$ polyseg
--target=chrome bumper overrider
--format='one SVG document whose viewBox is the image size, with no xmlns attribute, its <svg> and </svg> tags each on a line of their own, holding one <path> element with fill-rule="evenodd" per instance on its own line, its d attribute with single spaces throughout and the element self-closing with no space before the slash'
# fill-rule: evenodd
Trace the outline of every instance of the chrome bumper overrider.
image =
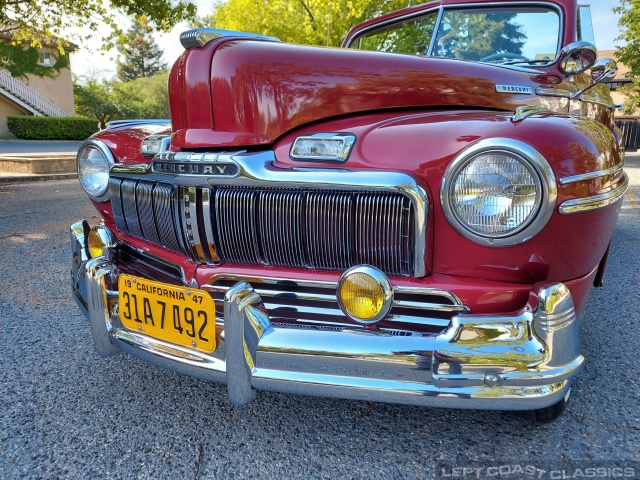
<svg viewBox="0 0 640 480">
<path fill-rule="evenodd" d="M 521 311 L 496 315 L 461 314 L 454 316 L 448 327 L 440 333 L 404 336 L 369 330 L 350 330 L 334 331 L 280 327 L 272 325 L 261 298 L 247 282 L 241 281 L 227 291 L 224 304 L 224 329 L 217 351 L 209 355 L 161 341 L 124 328 L 117 314 L 117 278 L 119 274 L 116 265 L 104 257 L 88 260 L 84 245 L 85 227 L 80 221 L 71 227 L 73 261 L 71 270 L 74 295 L 78 304 L 89 319 L 97 352 L 107 356 L 123 351 L 174 371 L 227 384 L 229 400 L 236 405 L 244 404 L 254 399 L 256 389 L 313 395 L 440 407 L 515 410 L 538 409 L 557 403 L 567 392 L 571 381 L 584 364 L 579 345 L 579 330 L 571 294 L 563 283 L 540 283 L 533 286 L 527 305 Z"/>
</svg>

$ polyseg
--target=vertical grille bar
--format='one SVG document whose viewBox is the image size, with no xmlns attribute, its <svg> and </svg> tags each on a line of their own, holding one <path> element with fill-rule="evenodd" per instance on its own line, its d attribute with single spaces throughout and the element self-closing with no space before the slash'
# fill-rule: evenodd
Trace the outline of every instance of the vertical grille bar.
<svg viewBox="0 0 640 480">
<path fill-rule="evenodd" d="M 116 228 L 122 232 L 129 233 L 129 232 L 124 215 L 122 204 L 122 195 L 121 188 L 122 180 L 118 178 L 112 177 L 109 180 L 109 188 L 113 215 Z"/>
<path fill-rule="evenodd" d="M 187 216 L 187 224 L 190 229 L 190 238 L 195 260 L 200 263 L 209 263 L 211 260 L 205 252 L 206 238 L 203 238 L 204 231 L 200 232 L 200 227 L 202 220 L 202 213 L 199 208 L 201 206 L 202 198 L 201 190 L 194 187 L 184 188 L 185 208 L 185 213 Z"/>
<path fill-rule="evenodd" d="M 138 209 L 138 215 L 142 232 L 144 238 L 156 244 L 160 244 L 160 240 L 156 229 L 153 208 L 153 184 L 146 182 L 139 182 L 136 186 L 136 202 Z"/>
<path fill-rule="evenodd" d="M 182 237 L 177 220 L 177 201 L 176 196 L 177 192 L 177 188 L 170 185 L 158 183 L 154 186 L 153 195 L 154 210 L 158 235 L 161 245 L 167 248 L 185 253 L 185 250 L 182 244 Z"/>
<path fill-rule="evenodd" d="M 215 239 L 212 226 L 211 215 L 211 200 L 212 194 L 210 189 L 206 188 L 201 191 L 200 207 L 198 221 L 201 226 L 201 231 L 203 227 L 204 231 L 203 245 L 205 246 L 205 250 L 212 264 L 217 264 L 219 261 L 215 244 Z"/>
<path fill-rule="evenodd" d="M 130 234 L 139 237 L 144 238 L 140 225 L 138 214 L 136 195 L 136 180 L 123 180 L 121 185 L 123 213 Z"/>
<path fill-rule="evenodd" d="M 185 248 L 185 253 L 196 261 L 200 260 L 195 249 L 195 242 L 193 234 L 191 214 L 190 206 L 191 200 L 188 187 L 178 187 L 178 213 L 185 240 L 184 244 Z"/>
</svg>

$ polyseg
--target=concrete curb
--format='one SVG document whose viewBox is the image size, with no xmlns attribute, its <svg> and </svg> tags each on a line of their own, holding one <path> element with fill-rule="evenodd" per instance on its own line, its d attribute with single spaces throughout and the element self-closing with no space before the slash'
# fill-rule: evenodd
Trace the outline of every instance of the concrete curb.
<svg viewBox="0 0 640 480">
<path fill-rule="evenodd" d="M 46 174 L 16 175 L 6 176 L 0 174 L 0 185 L 10 184 L 15 183 L 25 183 L 32 182 L 49 181 L 73 179 L 77 179 L 77 173 L 72 173 Z"/>
</svg>

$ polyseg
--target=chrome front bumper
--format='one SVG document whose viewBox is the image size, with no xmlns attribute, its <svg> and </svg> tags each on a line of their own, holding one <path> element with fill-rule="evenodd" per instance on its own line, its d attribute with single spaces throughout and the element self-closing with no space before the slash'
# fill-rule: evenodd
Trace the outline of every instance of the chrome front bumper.
<svg viewBox="0 0 640 480">
<path fill-rule="evenodd" d="M 254 398 L 257 389 L 291 393 L 439 407 L 511 410 L 526 410 L 542 408 L 556 403 L 568 393 L 571 379 L 581 371 L 584 359 L 580 353 L 579 328 L 570 291 L 563 283 L 540 283 L 533 286 L 527 306 L 517 312 L 495 315 L 460 314 L 454 317 L 447 328 L 439 334 L 400 336 L 369 330 L 326 331 L 314 329 L 286 328 L 272 325 L 260 297 L 248 282 L 240 282 L 226 292 L 224 306 L 224 328 L 219 347 L 210 355 L 167 343 L 124 328 L 117 314 L 117 266 L 105 257 L 89 259 L 84 246 L 86 228 L 79 222 L 71 226 L 73 292 L 78 305 L 90 321 L 96 350 L 102 355 L 107 356 L 124 351 L 157 365 L 192 376 L 226 383 L 230 402 L 238 405 L 246 404 Z"/>
</svg>

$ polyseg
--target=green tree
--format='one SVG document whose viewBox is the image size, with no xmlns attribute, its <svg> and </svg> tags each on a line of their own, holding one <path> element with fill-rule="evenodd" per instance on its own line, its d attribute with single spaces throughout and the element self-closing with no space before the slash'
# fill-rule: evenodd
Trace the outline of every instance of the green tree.
<svg viewBox="0 0 640 480">
<path fill-rule="evenodd" d="M 116 80 L 100 82 L 90 78 L 77 79 L 74 83 L 74 94 L 76 110 L 79 115 L 98 119 L 101 128 L 105 128 L 107 123 L 112 120 L 142 118 L 166 118 L 170 117 L 167 85 L 169 72 L 163 72 L 151 77 L 143 77 L 127 82 L 121 82 Z"/>
<path fill-rule="evenodd" d="M 62 31 L 72 27 L 87 27 L 94 33 L 106 26 L 111 32 L 105 39 L 105 49 L 114 46 L 117 40 L 124 38 L 124 32 L 117 21 L 119 15 L 133 16 L 137 17 L 146 16 L 155 29 L 169 31 L 176 23 L 195 17 L 196 7 L 191 0 L 110 0 L 106 1 L 96 0 L 0 0 L 0 27 L 6 28 L 12 26 L 12 39 L 15 44 L 27 43 L 34 47 L 40 47 L 44 44 L 57 43 L 62 55 L 64 42 L 61 36 Z"/>
<path fill-rule="evenodd" d="M 632 83 L 621 88 L 618 90 L 627 97 L 624 107 L 623 113 L 627 114 L 631 114 L 640 109 L 640 0 L 620 0 L 620 5 L 612 10 L 621 15 L 619 25 L 621 28 L 621 34 L 615 39 L 626 43 L 622 46 L 618 46 L 617 59 L 626 65 L 630 70 L 626 76 L 633 79 Z"/>
<path fill-rule="evenodd" d="M 492 54 L 505 53 L 521 54 L 526 37 L 520 30 L 520 26 L 511 22 L 515 21 L 515 14 L 489 13 L 474 13 L 470 14 L 464 11 L 456 10 L 446 15 L 444 20 L 451 28 L 448 33 L 444 34 L 439 38 L 435 49 L 438 56 L 477 61 Z"/>
<path fill-rule="evenodd" d="M 126 38 L 118 48 L 123 58 L 117 62 L 117 74 L 119 79 L 124 82 L 134 80 L 143 77 L 150 77 L 167 70 L 167 65 L 162 59 L 162 52 L 153 37 L 153 30 L 147 17 L 141 16 L 134 20 L 133 25 L 127 33 Z"/>
<path fill-rule="evenodd" d="M 101 129 L 105 128 L 107 123 L 118 116 L 119 111 L 112 97 L 112 87 L 110 82 L 105 81 L 99 82 L 93 79 L 89 79 L 86 83 L 80 83 L 76 80 L 74 83 L 74 97 L 76 112 L 78 115 L 90 118 L 97 118 Z"/>
<path fill-rule="evenodd" d="M 316 45 L 339 46 L 350 27 L 369 19 L 420 2 L 412 0 L 301 0 L 294 2 L 287 0 L 228 0 L 224 3 L 217 5 L 212 15 L 201 20 L 201 24 L 218 28 L 251 32 L 273 36 L 287 42 Z"/>
<path fill-rule="evenodd" d="M 170 118 L 168 92 L 168 72 L 163 72 L 151 77 L 143 77 L 127 82 L 112 82 L 111 99 L 119 111 L 118 118 Z"/>
</svg>

